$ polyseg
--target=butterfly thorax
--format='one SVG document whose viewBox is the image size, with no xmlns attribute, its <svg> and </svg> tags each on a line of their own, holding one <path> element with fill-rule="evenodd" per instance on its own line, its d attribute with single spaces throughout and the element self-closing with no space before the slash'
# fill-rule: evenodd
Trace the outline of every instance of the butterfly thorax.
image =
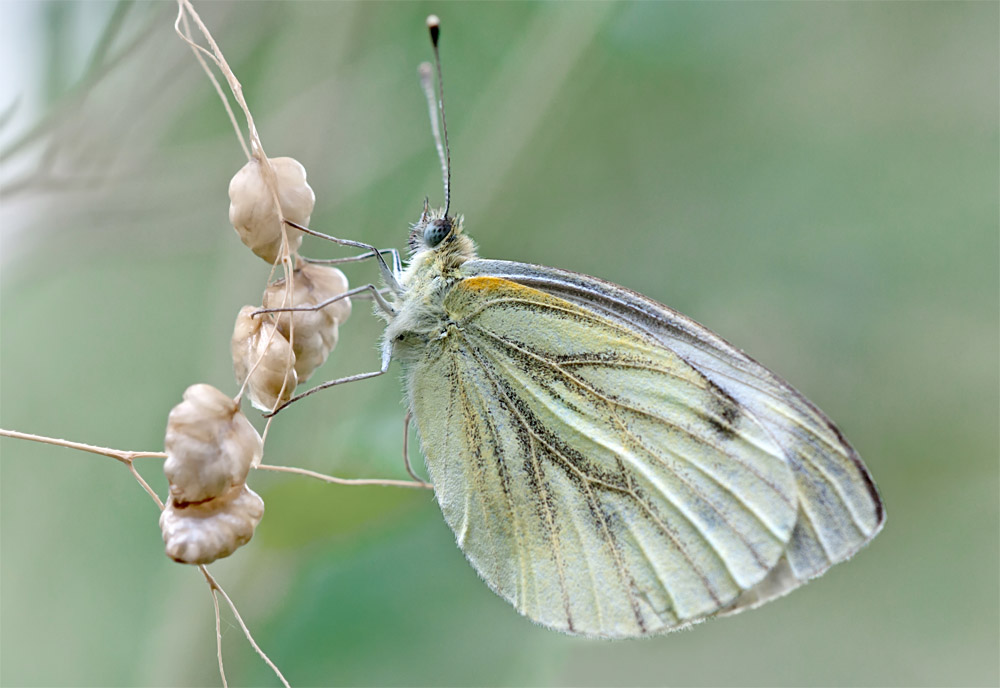
<svg viewBox="0 0 1000 688">
<path fill-rule="evenodd" d="M 383 352 L 391 351 L 391 356 L 405 361 L 432 341 L 443 338 L 447 331 L 447 316 L 442 303 L 453 285 L 462 278 L 460 270 L 464 263 L 476 257 L 474 242 L 462 232 L 461 217 L 451 218 L 444 215 L 442 211 L 425 211 L 420 220 L 413 227 L 410 239 L 411 259 L 398 280 L 403 290 L 394 302 L 395 314 L 383 316 L 388 320 L 382 343 Z"/>
</svg>

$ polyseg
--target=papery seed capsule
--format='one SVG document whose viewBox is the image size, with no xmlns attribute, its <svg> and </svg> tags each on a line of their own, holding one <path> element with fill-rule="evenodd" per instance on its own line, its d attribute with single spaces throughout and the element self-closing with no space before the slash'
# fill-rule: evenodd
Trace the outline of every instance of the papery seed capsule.
<svg viewBox="0 0 1000 688">
<path fill-rule="evenodd" d="M 246 394 L 254 407 L 268 412 L 291 398 L 298 381 L 296 369 L 296 356 L 284 334 L 276 326 L 271 314 L 266 314 L 256 317 L 251 316 L 258 308 L 246 305 L 239 311 L 231 341 L 231 348 L 235 376 L 238 383 L 243 384 L 249 374 Z"/>
<path fill-rule="evenodd" d="M 241 168 L 232 179 L 229 186 L 230 205 L 229 218 L 241 239 L 254 253 L 269 263 L 275 263 L 280 254 L 282 240 L 282 228 L 271 192 L 264 179 L 265 170 L 259 160 L 253 159 Z M 315 203 L 315 194 L 306 181 L 306 169 L 295 159 L 287 157 L 268 158 L 274 172 L 278 197 L 284 219 L 307 226 Z M 289 251 L 295 253 L 302 242 L 302 232 L 285 224 L 289 245 Z"/>
<path fill-rule="evenodd" d="M 184 394 L 184 400 L 172 409 L 168 418 L 165 441 L 165 450 L 168 456 L 164 464 L 164 471 L 169 482 L 171 499 L 180 504 L 206 501 L 227 493 L 235 486 L 244 484 L 250 467 L 259 463 L 263 452 L 263 444 L 260 436 L 242 413 L 234 400 L 208 384 L 197 384 L 189 387 Z"/>
<path fill-rule="evenodd" d="M 291 342 L 296 356 L 295 366 L 299 381 L 305 381 L 327 358 L 338 341 L 338 327 L 351 315 L 351 303 L 349 298 L 343 298 L 319 310 L 276 313 L 278 328 Z M 338 268 L 303 262 L 293 273 L 293 290 L 286 297 L 286 280 L 280 280 L 268 286 L 263 298 L 264 306 L 268 308 L 313 306 L 321 303 L 348 290 L 348 281 Z"/>
<path fill-rule="evenodd" d="M 263 499 L 244 484 L 233 488 L 226 494 L 206 502 L 180 505 L 170 496 L 160 517 L 160 525 L 165 545 L 166 554 L 175 561 L 188 564 L 208 564 L 215 560 L 232 554 L 236 549 L 249 541 L 264 512 Z"/>
</svg>

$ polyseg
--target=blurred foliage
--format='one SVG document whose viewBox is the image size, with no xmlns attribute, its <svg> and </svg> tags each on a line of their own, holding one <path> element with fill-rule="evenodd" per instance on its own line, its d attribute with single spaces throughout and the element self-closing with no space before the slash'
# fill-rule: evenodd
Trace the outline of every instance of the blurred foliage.
<svg viewBox="0 0 1000 688">
<path fill-rule="evenodd" d="M 998 254 L 998 120 L 1000 47 L 997 3 L 712 3 L 570 4 L 416 3 L 201 3 L 198 8 L 242 81 L 267 151 L 303 161 L 318 197 L 313 226 L 332 233 L 401 248 L 425 196 L 440 200 L 440 181 L 415 65 L 430 57 L 423 17 L 439 13 L 454 171 L 454 203 L 485 256 L 559 265 L 623 283 L 693 316 L 786 377 L 834 418 L 865 457 L 886 499 L 889 525 L 867 550 L 791 596 L 750 613 L 647 641 L 608 643 L 565 637 L 534 627 L 494 596 L 465 563 L 428 492 L 320 485 L 286 475 L 252 475 L 269 509 L 251 546 L 213 567 L 261 642 L 294 685 L 998 685 L 998 518 Z M 0 426 L 122 448 L 159 449 L 167 412 L 190 383 L 207 382 L 234 392 L 228 342 L 238 308 L 258 301 L 269 268 L 241 246 L 227 222 L 227 181 L 243 162 L 223 109 L 191 54 L 173 33 L 171 4 L 6 2 L 3 12 L 19 21 L 25 74 L 32 122 L 0 131 L 3 161 Z M 164 558 L 153 505 L 119 465 L 100 458 L 4 439 L 0 483 L 0 635 L 3 685 L 217 685 L 211 599 L 199 574 Z M 348 476 L 403 477 L 401 394 L 391 375 L 317 396 L 279 416 L 267 441 L 268 460 Z M 378 322 L 359 304 L 322 376 L 331 377 L 377 368 Z M 231 686 L 275 684 L 231 620 L 222 629 Z M 371 265 L 349 271 L 356 285 L 377 277 Z M 161 494 L 166 489 L 154 460 L 143 465 Z M 344 255 L 313 242 L 310 255 Z"/>
</svg>

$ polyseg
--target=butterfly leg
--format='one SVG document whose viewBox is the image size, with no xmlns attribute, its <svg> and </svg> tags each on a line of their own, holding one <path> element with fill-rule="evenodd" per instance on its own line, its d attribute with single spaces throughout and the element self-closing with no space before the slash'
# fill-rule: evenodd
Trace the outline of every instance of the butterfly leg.
<svg viewBox="0 0 1000 688">
<path fill-rule="evenodd" d="M 262 414 L 265 418 L 269 418 L 275 415 L 290 404 L 321 390 L 338 385 L 370 378 L 379 376 L 387 372 L 389 365 L 389 359 L 385 358 L 380 369 L 376 371 L 367 372 L 327 381 L 289 399 L 270 412 Z"/>
<path fill-rule="evenodd" d="M 374 300 L 374 297 L 369 293 L 358 293 L 355 298 L 358 300 Z M 382 287 L 384 288 L 378 289 L 378 294 L 384 296 L 390 293 L 390 290 L 386 287 Z"/>
<path fill-rule="evenodd" d="M 423 484 L 430 486 L 430 483 L 417 476 L 410 461 L 408 449 L 409 445 L 409 428 L 412 417 L 412 411 L 408 410 L 404 419 L 403 457 L 406 470 L 413 479 Z"/>
<path fill-rule="evenodd" d="M 308 234 L 340 245 L 356 247 L 371 253 L 378 261 L 383 280 L 394 293 L 402 293 L 402 288 L 396 277 L 401 270 L 399 260 L 398 253 L 392 254 L 393 260 L 393 268 L 390 268 L 382 256 L 382 252 L 373 245 L 352 240 L 338 238 L 315 231 L 292 221 L 286 219 L 285 223 Z"/>
<path fill-rule="evenodd" d="M 335 265 L 347 263 L 364 261 L 375 257 L 375 251 L 369 251 L 358 255 L 343 258 L 323 259 L 315 259 L 302 257 L 302 260 L 307 263 L 325 265 Z M 380 249 L 376 252 L 383 255 L 389 255 L 392 262 L 392 269 L 395 275 L 401 271 L 401 261 L 398 251 L 392 247 L 387 249 Z"/>
<path fill-rule="evenodd" d="M 379 308 L 389 315 L 395 314 L 395 309 L 384 298 L 378 288 L 371 284 L 367 284 L 359 287 L 354 288 L 318 303 L 308 306 L 291 307 L 283 308 L 260 309 L 251 314 L 255 317 L 268 313 L 278 312 L 299 311 L 315 311 L 320 310 L 333 303 L 352 296 L 355 296 L 364 292 L 369 292 L 368 296 L 376 302 Z"/>
</svg>

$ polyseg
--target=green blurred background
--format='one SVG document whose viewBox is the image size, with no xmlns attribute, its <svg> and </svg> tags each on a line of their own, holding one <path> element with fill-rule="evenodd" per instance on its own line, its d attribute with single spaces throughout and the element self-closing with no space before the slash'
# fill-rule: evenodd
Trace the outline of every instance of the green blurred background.
<svg viewBox="0 0 1000 688">
<path fill-rule="evenodd" d="M 439 203 L 442 189 L 415 66 L 430 55 L 423 17 L 440 14 L 454 175 L 453 204 L 485 256 L 567 267 L 628 285 L 701 321 L 785 377 L 835 419 L 865 458 L 888 504 L 887 528 L 865 551 L 801 590 L 755 611 L 652 640 L 609 643 L 566 637 L 534 627 L 491 593 L 464 561 L 429 492 L 330 486 L 291 476 L 252 475 L 268 511 L 250 546 L 212 567 L 264 647 L 295 685 L 998 685 L 998 119 L 998 3 L 505 4 L 201 3 L 198 7 L 243 84 L 267 152 L 300 159 L 318 196 L 313 227 L 381 245 L 402 247 L 425 195 Z M 190 52 L 174 34 L 172 4 L 46 3 L 4 2 L 3 246 L 0 426 L 120 448 L 160 450 L 166 414 L 189 384 L 206 381 L 235 394 L 228 343 L 237 310 L 259 299 L 269 268 L 241 245 L 227 221 L 229 178 L 244 162 L 223 110 Z M 2 448 L 0 681 L 5 685 L 218 685 L 211 599 L 199 573 L 166 560 L 152 503 L 116 461 L 5 438 Z M 402 408 L 396 373 L 328 392 L 282 413 L 267 440 L 267 460 L 351 477 L 401 477 Z M 319 380 L 376 368 L 379 322 L 359 302 Z M 228 677 L 232 686 L 277 684 L 227 614 L 223 628 Z M 166 490 L 155 459 L 139 464 L 161 494 Z M 372 265 L 348 271 L 356 285 L 376 277 Z M 346 255 L 307 239 L 308 255 Z"/>
</svg>

